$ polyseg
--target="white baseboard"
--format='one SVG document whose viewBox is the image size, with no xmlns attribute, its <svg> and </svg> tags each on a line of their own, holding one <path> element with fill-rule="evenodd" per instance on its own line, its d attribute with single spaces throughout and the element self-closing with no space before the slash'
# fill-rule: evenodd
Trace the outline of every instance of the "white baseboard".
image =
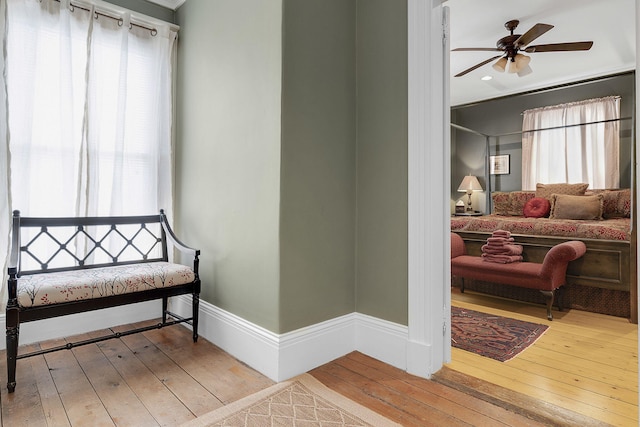
<svg viewBox="0 0 640 427">
<path fill-rule="evenodd" d="M 57 338 L 65 337 L 107 328 L 161 317 L 162 313 L 161 301 L 157 300 L 98 310 L 20 324 L 19 344 L 22 345 Z M 0 319 L 0 331 L 6 331 L 6 314 L 1 314 Z M 6 339 L 0 339 L 0 349 L 6 349 Z"/>
<path fill-rule="evenodd" d="M 407 364 L 408 327 L 358 313 L 353 313 L 283 334 L 276 334 L 217 307 L 205 301 L 200 301 L 199 335 L 273 380 L 279 382 L 308 371 L 354 351 L 358 351 L 406 371 Z M 140 303 L 21 324 L 20 329 L 20 345 L 57 338 L 160 317 L 161 313 L 160 300 Z M 191 300 L 189 295 L 171 298 L 171 311 L 186 317 L 191 317 Z M 5 330 L 5 314 L 0 316 L 0 330 Z M 6 341 L 0 338 L 0 349 L 6 349 Z"/>
<path fill-rule="evenodd" d="M 230 354 L 277 382 L 285 380 L 315 368 L 353 351 L 359 351 L 398 368 L 406 370 L 407 361 L 408 327 L 357 313 L 353 313 L 284 334 L 276 334 L 204 301 L 200 302 L 199 335 L 210 341 Z M 175 313 L 186 317 L 190 316 L 191 304 L 189 295 L 172 298 L 171 308 Z"/>
</svg>

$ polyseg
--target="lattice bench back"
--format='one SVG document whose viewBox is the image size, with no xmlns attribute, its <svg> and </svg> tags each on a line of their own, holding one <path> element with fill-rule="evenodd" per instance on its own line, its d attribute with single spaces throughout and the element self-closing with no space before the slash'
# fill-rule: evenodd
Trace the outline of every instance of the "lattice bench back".
<svg viewBox="0 0 640 427">
<path fill-rule="evenodd" d="M 12 265 L 18 265 L 19 275 L 72 270 L 155 261 L 167 261 L 166 233 L 162 223 L 167 220 L 162 212 L 158 215 L 118 217 L 67 217 L 53 218 L 21 217 L 19 211 L 13 211 L 13 247 L 21 249 L 12 253 Z"/>
</svg>

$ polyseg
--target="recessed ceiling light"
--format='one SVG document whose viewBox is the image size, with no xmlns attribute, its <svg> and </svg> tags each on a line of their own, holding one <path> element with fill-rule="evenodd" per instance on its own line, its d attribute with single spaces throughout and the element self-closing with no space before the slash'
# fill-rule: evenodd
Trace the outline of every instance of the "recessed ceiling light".
<svg viewBox="0 0 640 427">
<path fill-rule="evenodd" d="M 483 77 L 482 76 L 481 80 L 486 81 L 491 80 L 492 78 L 492 76 L 488 75 L 487 75 Z"/>
</svg>

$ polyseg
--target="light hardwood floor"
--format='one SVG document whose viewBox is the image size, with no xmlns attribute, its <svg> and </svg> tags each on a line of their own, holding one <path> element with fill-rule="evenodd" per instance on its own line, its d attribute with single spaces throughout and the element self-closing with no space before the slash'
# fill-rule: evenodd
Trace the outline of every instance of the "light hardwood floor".
<svg viewBox="0 0 640 427">
<path fill-rule="evenodd" d="M 617 426 L 638 426 L 638 327 L 621 318 L 573 310 L 562 312 L 554 311 L 554 320 L 548 323 L 545 317 L 545 310 L 542 306 L 523 303 L 467 292 L 463 295 L 454 290 L 452 294 L 452 305 L 533 322 L 549 324 L 549 328 L 536 343 L 512 360 L 502 363 L 461 350 L 453 348 L 449 368 L 492 383 Z"/>
<path fill-rule="evenodd" d="M 6 426 L 163 425 L 174 426 L 267 387 L 274 383 L 203 339 L 193 345 L 188 329 L 178 326 L 126 337 L 18 361 L 18 383 L 15 394 L 7 395 L 5 353 L 0 351 L 1 425 Z M 567 382 L 603 384 L 611 375 L 602 352 L 593 352 L 596 361 L 570 365 L 580 372 L 594 370 L 598 379 L 589 379 L 583 374 L 557 374 L 566 371 L 567 357 L 585 359 L 584 355 L 570 355 L 559 361 L 546 351 L 544 363 L 539 361 L 532 347 L 513 360 L 494 367 L 484 361 L 455 353 L 451 368 L 472 371 L 502 384 L 491 385 L 445 369 L 440 380 L 454 378 L 461 383 L 470 384 L 474 391 L 467 394 L 459 387 L 418 378 L 356 352 L 313 370 L 311 374 L 338 392 L 406 426 L 524 426 L 557 425 L 595 426 L 603 424 L 575 413 L 531 400 L 517 393 L 549 388 L 556 383 L 543 376 L 534 381 L 535 387 L 522 380 L 532 372 L 544 371 L 546 364 L 554 368 L 551 376 L 565 377 Z M 617 370 L 620 382 L 606 388 L 596 387 L 597 393 L 579 389 L 570 392 L 569 385 L 543 393 L 561 401 L 581 401 L 580 405 L 567 405 L 574 411 L 582 406 L 606 409 L 587 412 L 614 425 L 630 425 L 637 410 L 629 400 L 633 390 L 624 390 L 625 384 L 637 384 L 637 359 L 624 374 Z M 566 334 L 556 346 L 574 348 L 576 342 L 595 339 L 619 342 L 628 347 L 633 339 L 626 336 L 614 338 L 602 329 L 605 319 L 588 315 L 580 317 L 574 312 L 578 326 L 565 325 L 564 329 L 579 330 L 579 334 Z M 525 306 L 514 311 L 526 319 L 543 312 L 544 308 Z M 533 418 L 525 409 L 541 406 L 551 418 Z M 483 306 L 462 299 L 479 298 L 462 294 L 456 303 L 478 310 Z M 487 311 L 503 310 L 501 300 L 487 299 Z M 613 395 L 615 404 L 602 404 L 603 395 Z M 503 388 L 514 382 L 514 375 L 518 382 L 516 393 Z M 614 349 L 608 353 L 618 361 L 626 357 Z M 514 374 L 514 360 L 519 360 L 523 374 Z M 613 330 L 635 328 L 615 321 Z M 43 347 L 59 345 L 59 340 L 39 344 Z M 493 396 L 507 395 L 503 402 Z M 481 389 L 487 392 L 481 396 L 476 392 Z M 514 401 L 524 409 L 515 408 Z"/>
</svg>

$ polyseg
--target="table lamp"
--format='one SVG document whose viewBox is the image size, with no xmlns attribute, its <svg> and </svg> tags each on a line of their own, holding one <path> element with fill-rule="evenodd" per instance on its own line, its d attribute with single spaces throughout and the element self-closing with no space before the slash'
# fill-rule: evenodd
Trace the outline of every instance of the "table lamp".
<svg viewBox="0 0 640 427">
<path fill-rule="evenodd" d="M 471 196 L 473 191 L 482 191 L 483 189 L 478 180 L 476 176 L 470 175 L 466 175 L 458 188 L 458 192 L 466 192 L 468 198 L 466 212 L 473 212 L 472 205 Z"/>
</svg>

